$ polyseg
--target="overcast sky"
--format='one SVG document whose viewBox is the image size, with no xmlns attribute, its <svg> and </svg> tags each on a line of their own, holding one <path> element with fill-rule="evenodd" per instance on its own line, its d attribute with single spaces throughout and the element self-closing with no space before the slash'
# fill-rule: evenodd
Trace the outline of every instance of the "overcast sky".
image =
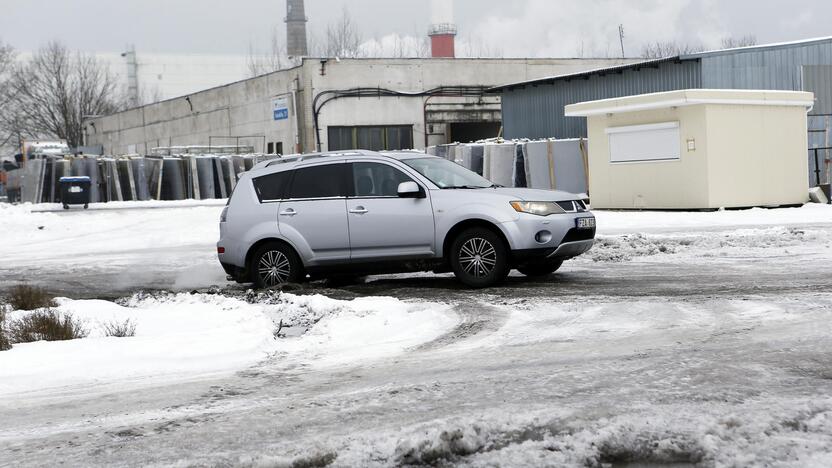
<svg viewBox="0 0 832 468">
<path fill-rule="evenodd" d="M 455 12 L 461 41 L 508 56 L 543 57 L 610 55 L 619 54 L 617 24 L 624 23 L 627 56 L 636 56 L 645 42 L 659 40 L 718 46 L 723 37 L 753 34 L 763 43 L 832 35 L 832 0 L 721 0 L 455 0 Z M 135 44 L 138 52 L 181 53 L 248 54 L 250 44 L 265 44 L 273 27 L 281 25 L 285 12 L 285 0 L 0 0 L 0 38 L 21 51 L 31 51 L 51 39 L 61 40 L 71 48 L 92 52 L 119 52 L 129 43 Z M 379 39 L 392 34 L 422 37 L 425 33 L 430 19 L 429 0 L 306 0 L 311 31 L 320 31 L 347 6 L 366 39 Z"/>
</svg>

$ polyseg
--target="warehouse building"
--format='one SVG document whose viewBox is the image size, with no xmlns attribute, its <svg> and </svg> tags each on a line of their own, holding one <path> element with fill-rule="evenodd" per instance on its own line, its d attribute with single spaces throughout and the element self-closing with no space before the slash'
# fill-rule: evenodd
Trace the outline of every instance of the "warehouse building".
<svg viewBox="0 0 832 468">
<path fill-rule="evenodd" d="M 673 57 L 519 82 L 495 88 L 491 91 L 502 95 L 502 113 L 505 138 L 579 138 L 588 136 L 586 119 L 565 116 L 564 108 L 570 104 L 660 92 L 691 89 L 729 89 L 806 91 L 814 93 L 816 100 L 808 115 L 810 182 L 814 185 L 830 182 L 830 151 L 821 149 L 816 159 L 813 148 L 832 148 L 832 37 L 802 41 L 699 53 Z"/>
<path fill-rule="evenodd" d="M 286 153 L 359 148 L 375 150 L 416 148 L 456 141 L 464 142 L 498 136 L 501 125 L 500 96 L 486 94 L 487 89 L 501 83 L 559 74 L 566 74 L 623 63 L 620 59 L 498 59 L 423 58 L 417 59 L 349 59 L 303 58 L 299 66 L 177 98 L 130 109 L 116 114 L 94 118 L 85 123 L 86 146 L 101 146 L 105 154 L 151 154 L 156 147 L 196 145 L 205 146 L 242 145 L 264 153 Z"/>
</svg>

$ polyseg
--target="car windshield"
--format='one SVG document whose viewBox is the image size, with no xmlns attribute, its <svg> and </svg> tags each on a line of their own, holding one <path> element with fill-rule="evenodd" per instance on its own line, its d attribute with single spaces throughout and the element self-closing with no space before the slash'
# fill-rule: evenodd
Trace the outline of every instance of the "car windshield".
<svg viewBox="0 0 832 468">
<path fill-rule="evenodd" d="M 419 158 L 401 161 L 414 169 L 442 189 L 478 189 L 494 187 L 493 183 L 473 172 L 459 165 L 445 159 L 439 158 Z"/>
</svg>

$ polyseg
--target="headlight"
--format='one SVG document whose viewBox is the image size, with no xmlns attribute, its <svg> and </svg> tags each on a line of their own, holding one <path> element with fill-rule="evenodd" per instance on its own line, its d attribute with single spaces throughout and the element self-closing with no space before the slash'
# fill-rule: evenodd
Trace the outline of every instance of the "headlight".
<svg viewBox="0 0 832 468">
<path fill-rule="evenodd" d="M 528 202 L 514 201 L 509 204 L 518 212 L 525 213 L 541 216 L 548 216 L 554 214 L 562 214 L 566 212 L 554 202 Z"/>
</svg>

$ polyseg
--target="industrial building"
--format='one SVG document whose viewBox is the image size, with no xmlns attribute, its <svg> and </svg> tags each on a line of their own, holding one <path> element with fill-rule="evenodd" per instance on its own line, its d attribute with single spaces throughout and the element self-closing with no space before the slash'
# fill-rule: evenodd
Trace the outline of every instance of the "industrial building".
<svg viewBox="0 0 832 468">
<path fill-rule="evenodd" d="M 713 90 L 699 89 L 658 93 L 580 103 L 567 106 L 566 116 L 587 118 L 589 133 L 589 190 L 594 208 L 609 209 L 705 209 L 800 205 L 808 201 L 806 113 L 814 103 L 813 93 L 788 91 Z"/>
<path fill-rule="evenodd" d="M 830 151 L 819 149 L 816 166 L 814 148 L 832 148 L 832 37 L 787 43 L 765 45 L 684 55 L 544 78 L 527 80 L 496 87 L 491 91 L 502 96 L 502 114 L 505 138 L 579 138 L 588 137 L 586 119 L 565 116 L 564 108 L 570 104 L 636 95 L 687 89 L 732 89 L 805 91 L 815 93 L 815 104 L 808 114 L 809 161 L 812 186 L 830 182 Z"/>
<path fill-rule="evenodd" d="M 500 96 L 486 93 L 488 89 L 503 83 L 569 74 L 634 62 L 620 59 L 455 59 L 454 40 L 456 33 L 450 1 L 432 2 L 432 24 L 428 29 L 432 50 L 431 58 L 364 59 L 331 57 L 307 58 L 306 19 L 303 0 L 287 0 L 287 44 L 294 67 L 180 97 L 130 109 L 113 115 L 96 117 L 85 122 L 85 145 L 98 146 L 105 155 L 150 154 L 158 147 L 242 145 L 264 153 L 286 153 L 358 148 L 374 150 L 416 149 L 456 141 L 465 142 L 499 136 L 502 121 Z"/>
<path fill-rule="evenodd" d="M 104 154 L 151 154 L 156 147 L 195 145 L 210 146 L 242 144 L 253 147 L 256 152 L 285 153 L 358 148 L 375 150 L 418 148 L 455 141 L 464 142 L 498 136 L 501 124 L 500 97 L 486 94 L 487 88 L 500 83 L 553 74 L 568 73 L 621 63 L 617 60 L 555 59 L 470 59 L 438 58 L 416 59 L 360 59 L 304 58 L 299 66 L 177 98 L 135 108 L 111 115 L 91 119 L 85 123 L 86 146 L 102 145 Z"/>
</svg>

